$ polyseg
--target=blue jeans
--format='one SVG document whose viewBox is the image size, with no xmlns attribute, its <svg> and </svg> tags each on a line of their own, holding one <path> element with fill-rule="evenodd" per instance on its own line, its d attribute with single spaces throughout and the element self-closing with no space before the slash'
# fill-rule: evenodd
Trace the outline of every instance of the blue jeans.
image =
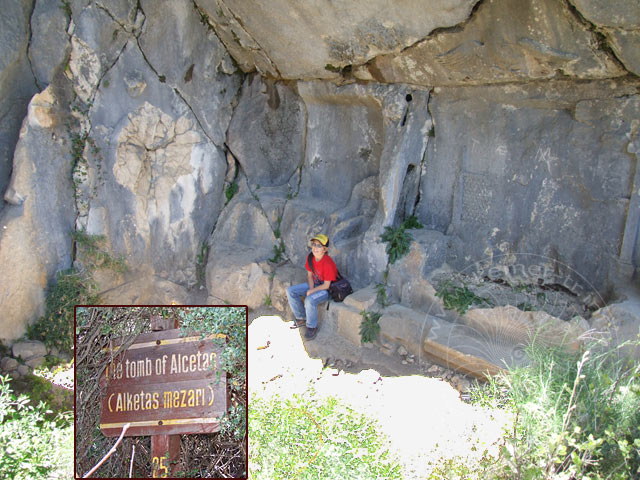
<svg viewBox="0 0 640 480">
<path fill-rule="evenodd" d="M 287 288 L 288 301 L 291 308 L 296 319 L 306 319 L 306 326 L 309 328 L 316 328 L 318 321 L 317 306 L 329 300 L 328 290 L 322 290 L 314 293 L 306 297 L 306 293 L 310 288 L 307 282 L 301 284 L 293 285 Z M 304 297 L 304 304 L 301 298 Z"/>
</svg>

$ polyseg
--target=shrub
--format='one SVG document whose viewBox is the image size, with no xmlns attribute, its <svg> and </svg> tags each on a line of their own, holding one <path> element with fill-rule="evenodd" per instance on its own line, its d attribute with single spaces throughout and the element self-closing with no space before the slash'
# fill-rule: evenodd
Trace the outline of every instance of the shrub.
<svg viewBox="0 0 640 480">
<path fill-rule="evenodd" d="M 179 309 L 180 323 L 182 329 L 186 331 L 197 331 L 206 334 L 216 334 L 221 333 L 227 335 L 227 340 L 221 339 L 212 340 L 224 348 L 220 357 L 220 368 L 230 375 L 229 383 L 232 394 L 232 404 L 238 404 L 231 407 L 221 423 L 223 432 L 237 440 L 243 439 L 246 432 L 246 407 L 245 403 L 247 358 L 246 349 L 246 310 L 242 307 L 195 307 L 186 309 Z M 221 371 L 217 370 L 219 376 Z"/>
<path fill-rule="evenodd" d="M 620 355 L 620 347 L 614 349 L 604 348 L 600 343 L 590 343 L 581 355 L 539 347 L 529 348 L 530 365 L 512 370 L 506 374 L 493 379 L 488 387 L 493 398 L 501 398 L 514 413 L 515 425 L 505 439 L 505 443 L 501 450 L 502 471 L 496 478 L 603 479 L 621 479 L 637 478 L 640 470 L 640 365 Z"/>
<path fill-rule="evenodd" d="M 30 405 L 30 401 L 25 395 L 15 396 L 8 383 L 9 378 L 0 376 L 0 443 L 3 447 L 3 452 L 0 456 L 0 477 L 16 479 L 40 479 L 59 478 L 60 470 L 69 469 L 73 458 L 72 448 L 73 442 L 72 416 L 68 415 L 61 415 L 51 418 L 51 411 L 47 410 L 45 404 L 41 402 L 36 406 Z M 66 475 L 71 476 L 73 472 L 67 471 Z M 54 451 L 51 447 L 59 449 Z"/>
<path fill-rule="evenodd" d="M 27 334 L 29 338 L 42 341 L 48 346 L 57 348 L 63 352 L 71 352 L 74 342 L 74 305 L 79 304 L 92 304 L 98 302 L 98 297 L 95 291 L 95 286 L 87 275 L 73 269 L 58 272 L 56 283 L 50 287 L 45 303 L 45 315 L 28 328 Z"/>
<path fill-rule="evenodd" d="M 308 391 L 289 400 L 273 399 L 268 401 L 257 397 L 251 399 L 249 417 L 249 428 L 251 441 L 249 445 L 249 478 L 274 480 L 295 478 L 300 479 L 326 479 L 363 478 L 401 479 L 401 467 L 384 447 L 385 441 L 375 422 L 347 407 L 334 398 L 318 399 L 313 392 Z"/>
</svg>

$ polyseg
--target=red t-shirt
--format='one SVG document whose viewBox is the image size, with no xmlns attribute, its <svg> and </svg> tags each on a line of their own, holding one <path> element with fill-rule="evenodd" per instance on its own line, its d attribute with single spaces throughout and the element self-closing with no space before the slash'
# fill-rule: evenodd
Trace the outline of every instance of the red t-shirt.
<svg viewBox="0 0 640 480">
<path fill-rule="evenodd" d="M 320 261 L 316 261 L 315 257 L 312 255 L 313 268 L 315 272 L 313 276 L 314 284 L 320 284 L 326 281 L 333 281 L 337 280 L 338 272 L 335 263 L 329 255 L 325 254 Z M 305 264 L 306 271 L 311 271 L 309 267 L 308 260 Z"/>
</svg>

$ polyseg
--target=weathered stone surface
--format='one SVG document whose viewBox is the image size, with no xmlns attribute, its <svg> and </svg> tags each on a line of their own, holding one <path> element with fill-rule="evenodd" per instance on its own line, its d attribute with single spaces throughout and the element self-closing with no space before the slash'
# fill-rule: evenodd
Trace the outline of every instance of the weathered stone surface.
<svg viewBox="0 0 640 480">
<path fill-rule="evenodd" d="M 68 68 L 68 74 L 74 85 L 74 90 L 80 99 L 86 103 L 91 103 L 101 80 L 103 76 L 113 65 L 119 57 L 128 41 L 133 38 L 130 32 L 125 31 L 107 9 L 91 4 L 80 9 L 76 8 L 73 12 L 73 20 L 75 27 L 71 40 L 71 50 Z"/>
<path fill-rule="evenodd" d="M 25 365 L 33 369 L 42 366 L 45 362 L 46 360 L 44 356 L 36 356 L 25 361 Z"/>
<path fill-rule="evenodd" d="M 191 303 L 188 291 L 183 286 L 156 276 L 150 274 L 148 275 L 142 275 L 136 278 L 129 279 L 116 287 L 100 293 L 101 302 L 105 304 L 138 305 L 170 305 L 174 302 L 177 304 L 186 304 Z"/>
<path fill-rule="evenodd" d="M 4 372 L 9 372 L 14 370 L 17 369 L 18 365 L 18 361 L 15 359 L 11 357 L 3 357 L 0 361 L 0 369 Z"/>
<path fill-rule="evenodd" d="M 380 337 L 382 341 L 403 345 L 409 353 L 416 355 L 420 355 L 423 342 L 428 335 L 431 328 L 431 323 L 428 317 L 424 314 L 400 305 L 392 305 L 384 310 L 382 316 L 379 320 L 380 330 Z"/>
<path fill-rule="evenodd" d="M 32 7 L 33 1 L 10 0 L 3 3 L 0 12 L 0 116 L 1 120 L 0 125 L 0 193 L 3 193 L 9 181 L 13 162 L 14 150 L 18 141 L 20 126 L 26 114 L 28 104 L 33 94 L 38 91 L 32 74 L 27 55 L 29 36 L 29 17 Z"/>
<path fill-rule="evenodd" d="M 64 113 L 59 110 L 61 106 L 53 95 L 50 88 L 34 97 L 21 132 L 21 137 L 14 155 L 14 167 L 10 185 L 4 199 L 11 204 L 3 209 L 0 221 L 0 263 L 5 274 L 0 277 L 0 297 L 2 305 L 0 316 L 0 337 L 6 341 L 11 341 L 23 335 L 27 324 L 43 313 L 44 290 L 54 278 L 57 271 L 69 267 L 71 263 L 71 234 L 75 215 L 73 207 L 73 191 L 71 181 L 71 161 L 63 123 Z"/>
<path fill-rule="evenodd" d="M 640 10 L 635 0 L 616 0 L 612 1 L 606 0 L 571 0 L 571 2 L 587 20 L 596 24 L 603 26 L 610 26 L 628 29 L 640 28 Z"/>
<path fill-rule="evenodd" d="M 534 86 L 446 89 L 435 91 L 431 105 L 436 124 L 434 149 L 428 153 L 427 168 L 422 181 L 418 217 L 425 226 L 460 238 L 464 247 L 457 261 L 449 260 L 453 267 L 464 270 L 468 265 L 464 258 L 476 260 L 498 254 L 525 252 L 545 255 L 573 267 L 598 289 L 613 281 L 610 271 L 614 265 L 611 257 L 619 254 L 626 222 L 633 221 L 638 214 L 630 186 L 637 148 L 637 129 L 632 126 L 639 114 L 640 98 L 629 90 L 630 96 L 618 96 L 626 88 L 624 83 L 591 83 L 583 86 L 562 82 L 541 87 Z M 623 240 L 633 246 L 638 241 L 635 230 L 631 229 Z M 595 218 L 599 219 L 597 236 L 589 235 Z"/>
<path fill-rule="evenodd" d="M 362 317 L 359 310 L 350 305 L 344 303 L 340 304 L 332 303 L 329 312 L 331 317 L 334 317 L 337 325 L 336 332 L 339 336 L 353 345 L 357 346 L 361 346 L 360 326 L 362 321 Z"/>
<path fill-rule="evenodd" d="M 423 38 L 437 28 L 452 26 L 466 20 L 476 0 L 458 0 L 450 2 L 411 0 L 393 9 L 383 0 L 326 4 L 303 3 L 287 0 L 273 0 L 268 2 L 237 0 L 199 0 L 198 4 L 207 14 L 209 20 L 243 69 L 248 72 L 255 68 L 263 74 L 285 78 L 333 78 L 344 66 L 362 64 L 382 53 L 397 52 Z"/>
<path fill-rule="evenodd" d="M 580 78 L 607 78 L 620 76 L 626 73 L 607 53 L 594 47 L 596 43 L 592 32 L 578 20 L 565 3 L 549 0 L 486 0 L 477 10 L 471 19 L 460 30 L 444 31 L 436 34 L 397 55 L 388 55 L 375 59 L 368 70 L 376 80 L 395 83 L 408 83 L 428 86 L 486 84 L 569 76 Z"/>
<path fill-rule="evenodd" d="M 598 27 L 605 36 L 612 49 L 625 68 L 636 75 L 640 75 L 640 9 L 634 0 L 617 0 L 613 2 L 598 0 L 573 0 L 573 4 L 584 18 Z"/>
<path fill-rule="evenodd" d="M 67 50 L 70 45 L 66 29 L 69 20 L 59 1 L 55 0 L 40 0 L 35 2 L 35 6 L 31 18 L 31 39 L 28 52 L 34 74 L 39 88 L 44 90 L 51 82 L 55 72 L 61 65 L 67 54 Z"/>
<path fill-rule="evenodd" d="M 258 263 L 246 261 L 256 257 L 256 250 L 239 246 L 226 250 L 220 248 L 216 249 L 217 253 L 209 257 L 209 265 L 207 271 L 207 286 L 210 297 L 214 297 L 230 304 L 245 305 L 252 309 L 257 308 L 265 304 L 265 299 L 270 295 L 270 280 L 269 276 Z"/>
<path fill-rule="evenodd" d="M 486 379 L 488 375 L 496 375 L 502 372 L 506 365 L 520 365 L 524 359 L 524 351 L 521 345 L 518 345 L 495 338 L 489 341 L 465 325 L 459 325 L 433 317 L 429 317 L 431 328 L 423 342 L 420 357 L 425 357 L 458 373 L 468 374 L 480 379 Z"/>
<path fill-rule="evenodd" d="M 427 303 L 421 305 L 417 294 L 412 300 L 408 296 L 414 284 L 416 292 L 424 286 L 422 280 L 428 278 L 429 274 L 444 265 L 448 258 L 454 255 L 460 246 L 457 239 L 449 237 L 438 231 L 423 229 L 406 230 L 413 237 L 408 254 L 389 266 L 388 287 L 391 298 L 395 301 L 403 300 L 406 305 L 423 311 L 431 306 Z M 407 292 L 403 299 L 403 291 Z"/>
<path fill-rule="evenodd" d="M 635 75 L 640 76 L 640 28 L 634 31 L 619 30 L 607 29 L 607 36 L 612 49 L 615 53 L 617 57 L 624 65 L 627 70 Z"/>
<path fill-rule="evenodd" d="M 201 127 L 213 143 L 219 147 L 223 146 L 232 112 L 231 103 L 234 99 L 242 80 L 240 75 L 233 73 L 237 70 L 226 50 L 213 32 L 200 22 L 199 15 L 191 2 L 177 2 L 170 0 L 149 0 L 140 3 L 146 16 L 144 30 L 139 39 L 139 44 L 147 59 L 154 70 L 170 86 L 176 89 L 193 112 Z"/>
<path fill-rule="evenodd" d="M 635 295 L 619 303 L 615 303 L 600 309 L 594 313 L 591 319 L 591 326 L 598 334 L 603 336 L 609 340 L 611 346 L 615 347 L 625 342 L 638 342 L 640 333 L 640 303 Z M 640 346 L 636 345 L 625 347 L 625 350 L 633 353 L 637 359 L 640 359 Z"/>
<path fill-rule="evenodd" d="M 78 206 L 80 215 L 77 228 L 86 228 L 88 233 L 106 235 L 110 249 L 115 255 L 124 255 L 131 271 L 151 266 L 156 274 L 170 281 L 189 286 L 196 284 L 195 271 L 196 258 L 209 235 L 221 208 L 226 162 L 223 152 L 207 138 L 190 110 L 173 90 L 161 83 L 145 62 L 134 42 L 128 44 L 117 63 L 105 76 L 88 117 L 98 152 L 85 152 L 88 162 L 87 173 L 79 186 Z"/>
<path fill-rule="evenodd" d="M 28 360 L 34 358 L 40 357 L 44 357 L 47 353 L 47 349 L 45 345 L 41 342 L 37 341 L 21 341 L 13 344 L 12 347 L 12 353 L 15 358 L 20 358 L 24 360 Z"/>
<path fill-rule="evenodd" d="M 272 229 L 259 203 L 251 194 L 246 186 L 246 180 L 239 180 L 241 188 L 219 217 L 216 228 L 209 241 L 210 249 L 207 263 L 206 278 L 209 295 L 223 301 L 257 308 L 265 303 L 271 292 L 271 267 L 264 262 L 273 256 L 276 239 Z"/>
<path fill-rule="evenodd" d="M 228 131 L 228 146 L 241 165 L 250 182 L 264 187 L 282 185 L 290 181 L 292 177 L 303 162 L 306 119 L 305 104 L 290 86 L 263 79 L 254 75 L 246 78 L 241 95 Z"/>
<path fill-rule="evenodd" d="M 373 286 L 368 286 L 368 287 L 354 291 L 353 293 L 344 299 L 344 304 L 350 306 L 359 311 L 368 310 L 372 308 L 377 303 L 377 289 Z"/>
<path fill-rule="evenodd" d="M 524 345 L 539 342 L 548 346 L 558 346 L 574 352 L 580 347 L 580 338 L 586 331 L 582 322 L 561 320 L 542 311 L 522 311 L 512 306 L 485 309 L 475 308 L 467 311 L 463 317 L 464 323 L 478 332 L 478 334 L 489 341 L 501 339 L 506 339 L 516 344 L 520 343 Z"/>
</svg>

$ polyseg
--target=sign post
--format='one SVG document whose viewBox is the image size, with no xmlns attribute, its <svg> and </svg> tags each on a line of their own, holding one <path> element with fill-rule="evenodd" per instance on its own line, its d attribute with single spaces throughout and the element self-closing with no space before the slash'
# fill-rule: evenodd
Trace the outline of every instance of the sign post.
<svg viewBox="0 0 640 480">
<path fill-rule="evenodd" d="M 163 324 L 164 318 L 152 319 L 152 324 L 156 331 L 139 335 L 131 346 L 123 352 L 114 347 L 113 360 L 105 370 L 100 382 L 106 387 L 101 402 L 100 429 L 107 436 L 119 436 L 125 423 L 131 423 L 126 436 L 151 435 L 153 477 L 164 477 L 175 474 L 179 470 L 180 446 L 180 434 L 197 433 L 213 433 L 220 430 L 220 418 L 227 411 L 228 400 L 226 384 L 226 374 L 222 372 L 218 381 L 219 357 L 222 351 L 211 340 L 225 335 L 198 335 L 182 337 L 179 329 L 165 327 L 176 327 L 175 323 Z"/>
</svg>

